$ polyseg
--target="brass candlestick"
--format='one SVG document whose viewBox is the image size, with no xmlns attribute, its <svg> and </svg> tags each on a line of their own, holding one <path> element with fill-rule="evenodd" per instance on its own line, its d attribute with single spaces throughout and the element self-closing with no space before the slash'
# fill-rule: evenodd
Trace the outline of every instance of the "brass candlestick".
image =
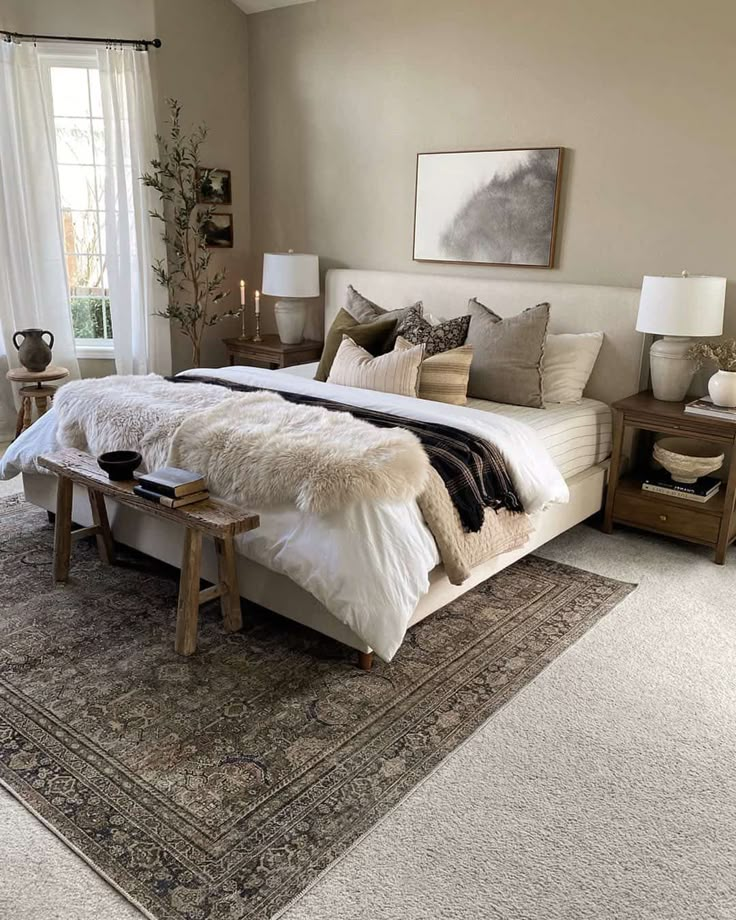
<svg viewBox="0 0 736 920">
<path fill-rule="evenodd" d="M 252 340 L 253 342 L 257 343 L 262 341 L 262 338 L 260 334 L 260 311 L 256 315 L 256 331 L 255 335 Z"/>
<path fill-rule="evenodd" d="M 240 300 L 241 306 L 240 310 L 241 324 L 241 333 L 239 337 L 241 341 L 247 340 L 246 331 L 246 306 L 247 302 L 246 295 L 246 283 L 244 279 L 241 279 L 239 284 L 240 290 Z"/>
</svg>

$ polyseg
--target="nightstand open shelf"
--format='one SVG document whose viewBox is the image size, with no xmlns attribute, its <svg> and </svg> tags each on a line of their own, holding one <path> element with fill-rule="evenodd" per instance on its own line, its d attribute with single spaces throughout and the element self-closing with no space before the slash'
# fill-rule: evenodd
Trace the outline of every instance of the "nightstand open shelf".
<svg viewBox="0 0 736 920">
<path fill-rule="evenodd" d="M 646 462 L 650 455 L 652 436 L 656 433 L 675 434 L 703 441 L 712 441 L 731 448 L 732 456 L 736 458 L 736 424 L 684 413 L 685 403 L 668 403 L 655 400 L 650 393 L 641 393 L 614 404 L 614 441 L 603 527 L 605 532 L 612 532 L 614 524 L 621 524 L 711 547 L 715 550 L 715 562 L 724 564 L 728 545 L 736 539 L 736 517 L 733 512 L 736 499 L 736 462 L 732 462 L 728 477 L 717 494 L 704 503 L 646 491 L 641 488 L 643 480 L 650 471 Z M 638 461 L 633 472 L 624 473 L 624 444 L 627 428 L 650 434 L 641 441 Z"/>
</svg>

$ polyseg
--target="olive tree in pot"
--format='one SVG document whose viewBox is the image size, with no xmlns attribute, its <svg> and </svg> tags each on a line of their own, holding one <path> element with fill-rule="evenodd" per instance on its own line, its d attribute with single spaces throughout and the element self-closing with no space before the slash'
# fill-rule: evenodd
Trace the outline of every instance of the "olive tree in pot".
<svg viewBox="0 0 736 920">
<path fill-rule="evenodd" d="M 142 183 L 158 192 L 162 209 L 149 211 L 151 217 L 161 221 L 165 227 L 162 236 L 167 248 L 167 260 L 157 260 L 152 267 L 156 280 L 168 291 L 168 307 L 156 313 L 178 324 L 181 333 L 190 339 L 192 348 L 192 365 L 199 368 L 201 362 L 201 351 L 204 332 L 225 318 L 240 315 L 240 310 L 217 312 L 217 306 L 230 292 L 224 288 L 226 272 L 211 265 L 212 252 L 207 243 L 207 230 L 215 208 L 198 203 L 198 192 L 208 173 L 200 163 L 200 150 L 207 136 L 206 126 L 200 125 L 188 134 L 181 129 L 181 106 L 175 99 L 167 99 L 170 114 L 168 137 L 156 136 L 161 157 L 151 161 L 151 171 L 141 177 Z"/>
</svg>

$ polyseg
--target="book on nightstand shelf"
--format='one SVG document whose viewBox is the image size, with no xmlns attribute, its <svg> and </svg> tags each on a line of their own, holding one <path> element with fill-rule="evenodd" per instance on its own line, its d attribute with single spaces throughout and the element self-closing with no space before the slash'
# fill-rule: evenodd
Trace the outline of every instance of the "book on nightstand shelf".
<svg viewBox="0 0 736 920">
<path fill-rule="evenodd" d="M 160 504 L 164 507 L 173 508 L 177 508 L 203 501 L 210 497 L 208 490 L 202 490 L 179 497 L 170 497 L 148 489 L 140 485 L 136 485 L 133 489 L 134 494 L 149 501 Z"/>
<path fill-rule="evenodd" d="M 142 475 L 138 477 L 139 484 L 148 491 L 172 498 L 178 499 L 191 494 L 206 491 L 206 484 L 204 479 L 200 474 L 187 470 L 171 467 L 164 467 Z"/>
<path fill-rule="evenodd" d="M 684 411 L 685 413 L 710 417 L 715 419 L 736 422 L 736 408 L 732 408 L 715 405 L 709 396 L 694 400 L 686 405 Z"/>
<path fill-rule="evenodd" d="M 642 482 L 642 491 L 660 494 L 695 502 L 704 503 L 718 493 L 722 481 L 714 477 L 702 477 L 694 483 L 682 483 L 674 481 L 668 473 L 653 473 Z"/>
</svg>

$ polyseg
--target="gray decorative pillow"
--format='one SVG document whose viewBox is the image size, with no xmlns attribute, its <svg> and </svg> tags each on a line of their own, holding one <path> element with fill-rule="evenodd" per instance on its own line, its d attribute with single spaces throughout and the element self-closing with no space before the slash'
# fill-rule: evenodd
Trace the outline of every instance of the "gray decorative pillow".
<svg viewBox="0 0 736 920">
<path fill-rule="evenodd" d="M 513 317 L 504 319 L 475 299 L 469 301 L 470 321 L 467 342 L 475 349 L 469 377 L 468 396 L 498 402 L 544 409 L 542 385 L 542 366 L 550 309 L 549 303 L 541 303 Z"/>
<path fill-rule="evenodd" d="M 415 308 L 422 312 L 422 305 L 421 301 L 409 307 L 389 311 L 366 298 L 351 285 L 349 285 L 346 299 L 345 310 L 360 324 L 372 322 L 380 318 L 388 316 L 401 320 L 405 317 L 410 310 Z"/>
<path fill-rule="evenodd" d="M 425 358 L 434 355 L 460 347 L 465 344 L 471 317 L 468 315 L 444 321 L 435 325 L 423 318 L 421 309 L 411 308 L 405 318 L 399 321 L 396 331 L 397 337 L 401 336 L 413 345 L 425 344 Z"/>
</svg>

